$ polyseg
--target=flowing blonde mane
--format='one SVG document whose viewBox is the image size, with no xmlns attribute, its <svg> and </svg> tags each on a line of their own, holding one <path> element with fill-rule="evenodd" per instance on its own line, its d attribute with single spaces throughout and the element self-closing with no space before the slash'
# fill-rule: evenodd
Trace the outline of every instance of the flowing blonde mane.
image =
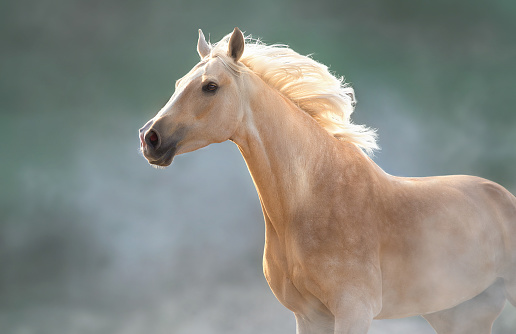
<svg viewBox="0 0 516 334">
<path fill-rule="evenodd" d="M 269 85 L 291 100 L 301 109 L 310 115 L 324 128 L 332 135 L 339 139 L 351 142 L 360 147 L 370 154 L 377 148 L 375 131 L 363 125 L 353 124 L 350 117 L 356 102 L 353 88 L 346 84 L 343 77 L 337 77 L 331 74 L 326 66 L 317 62 L 308 56 L 302 56 L 285 45 L 267 45 L 257 40 L 247 37 L 243 56 L 240 58 L 240 62 L 260 77 Z M 228 41 L 231 35 L 228 35 L 212 47 L 211 57 L 217 56 L 222 59 L 227 58 Z M 225 61 L 226 65 L 239 72 L 243 71 L 232 61 Z"/>
</svg>

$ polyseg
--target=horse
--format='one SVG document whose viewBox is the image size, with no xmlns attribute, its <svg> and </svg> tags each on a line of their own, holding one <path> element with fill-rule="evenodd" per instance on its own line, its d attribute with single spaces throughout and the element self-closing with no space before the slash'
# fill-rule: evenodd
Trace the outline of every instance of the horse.
<svg viewBox="0 0 516 334">
<path fill-rule="evenodd" d="M 377 148 L 375 131 L 363 125 L 353 123 L 350 117 L 356 103 L 353 88 L 331 73 L 326 66 L 283 45 L 268 45 L 248 37 L 237 28 L 215 44 L 208 43 L 200 29 L 197 45 L 200 62 L 175 84 L 175 91 L 164 107 L 139 130 L 141 152 L 150 164 L 160 167 L 170 166 L 175 156 L 228 140 L 236 144 L 246 163 L 257 191 L 264 217 L 266 234 L 263 258 L 264 276 L 277 299 L 295 314 L 297 333 L 332 333 L 367 334 L 373 319 L 399 318 L 422 315 L 439 334 L 489 333 L 507 299 L 516 307 L 516 197 L 500 185 L 482 178 L 464 175 L 411 178 L 393 176 L 383 171 L 371 158 L 370 153 Z"/>
</svg>

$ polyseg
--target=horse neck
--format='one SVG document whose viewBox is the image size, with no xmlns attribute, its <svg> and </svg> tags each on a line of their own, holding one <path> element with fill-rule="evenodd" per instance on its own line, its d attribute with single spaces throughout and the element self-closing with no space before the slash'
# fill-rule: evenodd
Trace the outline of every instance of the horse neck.
<svg viewBox="0 0 516 334">
<path fill-rule="evenodd" d="M 347 177 L 350 184 L 360 179 L 382 171 L 355 145 L 340 141 L 330 135 L 310 116 L 278 92 L 267 85 L 257 76 L 252 74 L 246 90 L 249 101 L 242 124 L 232 139 L 238 146 L 245 160 L 256 187 L 266 219 L 272 222 L 277 233 L 281 233 L 287 223 L 291 221 L 296 211 L 312 202 L 314 194 L 318 192 L 322 184 Z"/>
</svg>

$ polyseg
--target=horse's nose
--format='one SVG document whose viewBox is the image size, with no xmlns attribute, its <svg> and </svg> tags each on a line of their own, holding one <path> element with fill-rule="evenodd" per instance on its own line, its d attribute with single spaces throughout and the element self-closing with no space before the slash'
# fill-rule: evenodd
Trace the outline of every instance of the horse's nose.
<svg viewBox="0 0 516 334">
<path fill-rule="evenodd" d="M 143 148 L 149 144 L 152 148 L 156 148 L 157 141 L 158 139 L 157 134 L 150 134 L 149 130 L 152 126 L 154 122 L 152 119 L 146 123 L 143 127 L 139 129 L 139 133 L 140 143 L 141 147 Z"/>
<path fill-rule="evenodd" d="M 158 134 L 155 130 L 151 129 L 147 131 L 144 136 L 144 142 L 150 147 L 155 150 L 159 147 L 160 143 L 160 138 Z"/>
</svg>

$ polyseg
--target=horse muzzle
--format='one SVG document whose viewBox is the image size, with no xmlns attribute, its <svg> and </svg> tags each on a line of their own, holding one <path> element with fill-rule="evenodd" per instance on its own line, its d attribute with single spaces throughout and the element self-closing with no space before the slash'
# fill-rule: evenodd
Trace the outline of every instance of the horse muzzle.
<svg viewBox="0 0 516 334">
<path fill-rule="evenodd" d="M 159 128 L 154 120 L 150 120 L 147 124 L 139 130 L 140 148 L 144 156 L 150 164 L 165 167 L 171 164 L 176 153 L 178 140 L 173 139 L 178 136 L 173 136 L 167 140 L 164 139 L 163 132 Z"/>
</svg>

